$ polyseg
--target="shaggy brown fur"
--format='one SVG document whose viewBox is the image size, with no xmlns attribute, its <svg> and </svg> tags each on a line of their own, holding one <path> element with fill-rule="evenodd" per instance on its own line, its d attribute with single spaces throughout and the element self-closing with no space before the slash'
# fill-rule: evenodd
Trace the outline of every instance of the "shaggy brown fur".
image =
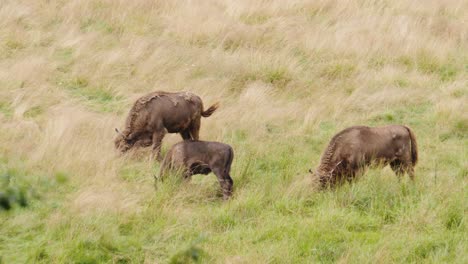
<svg viewBox="0 0 468 264">
<path fill-rule="evenodd" d="M 121 133 L 116 129 L 119 134 L 114 141 L 116 147 L 120 152 L 125 152 L 133 147 L 145 147 L 153 145 L 153 153 L 159 161 L 160 159 L 160 149 L 162 140 L 166 133 L 180 133 L 184 140 L 198 140 L 201 120 L 201 117 L 209 117 L 218 107 L 217 103 L 204 111 L 202 100 L 196 95 L 189 92 L 177 92 L 173 93 L 156 91 L 139 98 L 135 103 L 129 113 L 126 122 L 125 128 Z"/>
<path fill-rule="evenodd" d="M 168 152 L 161 166 L 159 177 L 159 179 L 163 180 L 166 174 L 171 170 L 176 170 L 181 171 L 185 179 L 190 179 L 192 175 L 199 174 L 208 174 L 212 172 L 216 175 L 223 191 L 223 198 L 227 199 L 232 195 L 233 181 L 230 175 L 231 166 L 234 156 L 232 147 L 226 144 L 217 142 L 199 141 L 182 141 L 182 142 L 175 144 Z"/>
<path fill-rule="evenodd" d="M 346 129 L 340 132 L 333 137 L 321 158 L 321 162 L 315 172 L 316 176 L 318 176 L 322 187 L 335 184 L 346 180 L 350 181 L 361 173 L 368 166 L 372 164 L 387 165 L 388 163 L 399 178 L 406 172 L 414 181 L 414 167 L 417 163 L 418 155 L 416 139 L 411 129 L 405 126 L 394 125 L 379 127 L 355 126 Z"/>
</svg>

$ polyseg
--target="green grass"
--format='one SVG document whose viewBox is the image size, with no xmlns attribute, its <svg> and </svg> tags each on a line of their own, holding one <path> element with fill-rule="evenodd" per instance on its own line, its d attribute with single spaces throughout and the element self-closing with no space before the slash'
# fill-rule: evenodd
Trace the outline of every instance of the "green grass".
<svg viewBox="0 0 468 264">
<path fill-rule="evenodd" d="M 272 68 L 270 69 L 265 69 L 264 72 L 265 72 L 262 76 L 262 80 L 263 78 L 266 83 L 270 83 L 275 86 L 282 88 L 288 84 L 292 79 L 289 74 L 287 69 L 281 68 Z"/>
<path fill-rule="evenodd" d="M 66 91 L 71 95 L 81 101 L 87 106 L 92 109 L 101 112 L 109 112 L 118 111 L 120 108 L 122 97 L 114 94 L 110 90 L 100 86 L 95 86 L 89 83 L 88 79 L 84 77 L 79 76 L 69 79 L 65 79 L 58 81 L 58 85 Z"/>
<path fill-rule="evenodd" d="M 4 102 L 0 102 L 0 114 L 1 112 L 4 116 L 8 117 L 12 117 L 13 113 L 13 111 L 11 107 L 8 103 Z"/>
<path fill-rule="evenodd" d="M 10 0 L 0 7 L 0 36 L 9 36 L 0 40 L 0 249 L 0 263 L 468 263 L 467 218 L 468 136 L 466 72 L 468 68 L 463 19 L 467 7 L 453 3 L 416 5 L 406 1 L 354 1 L 344 5 L 331 1 L 228 1 L 220 2 L 128 1 L 122 4 L 109 1 L 43 1 L 33 5 Z M 201 139 L 229 143 L 235 151 L 231 172 L 234 182 L 233 198 L 225 202 L 215 175 L 197 175 L 187 182 L 174 174 L 155 184 L 153 176 L 158 174 L 160 163 L 149 160 L 150 148 L 120 156 L 113 147 L 114 127 L 122 128 L 129 109 L 137 97 L 154 90 L 188 90 L 201 96 L 205 107 L 219 101 L 222 105 L 211 117 L 202 119 Z M 340 130 L 353 125 L 379 126 L 389 124 L 409 125 L 418 139 L 419 156 L 415 183 L 405 177 L 399 181 L 390 168 L 370 168 L 357 181 L 329 190 L 317 191 L 307 170 L 316 168 L 329 141 Z M 163 154 L 180 139 L 180 135 L 167 135 L 163 144 Z"/>
<path fill-rule="evenodd" d="M 223 203 L 219 197 L 219 187 L 213 175 L 195 177 L 189 184 L 172 177 L 158 185 L 158 192 L 147 192 L 138 213 L 122 215 L 106 211 L 89 218 L 86 213 L 77 215 L 61 202 L 68 193 L 64 191 L 48 196 L 51 190 L 60 186 L 70 190 L 69 177 L 64 171 L 38 178 L 39 185 L 34 184 L 40 199 L 32 199 L 26 208 L 17 207 L 0 215 L 3 225 L 8 232 L 3 233 L 0 251 L 5 262 L 29 262 L 48 263 L 52 261 L 69 261 L 79 263 L 100 263 L 104 262 L 137 263 L 149 256 L 170 263 L 193 263 L 216 262 L 229 256 L 239 260 L 255 258 L 275 263 L 319 262 L 332 263 L 344 258 L 354 262 L 367 262 L 376 255 L 386 262 L 456 262 L 463 263 L 460 258 L 466 249 L 466 186 L 456 183 L 465 179 L 467 175 L 453 174 L 458 169 L 463 168 L 462 158 L 455 152 L 439 153 L 449 160 L 461 161 L 455 164 L 439 163 L 439 179 L 435 181 L 432 168 L 423 165 L 418 168 L 416 184 L 405 179 L 400 183 L 390 170 L 372 169 L 356 183 L 329 191 L 289 193 L 290 188 L 305 174 L 307 158 L 300 162 L 302 155 L 316 151 L 305 144 L 297 145 L 297 141 L 306 138 L 296 137 L 254 155 L 238 154 L 233 170 L 235 190 L 233 200 Z M 143 163 L 129 161 L 122 169 L 121 176 L 124 181 L 136 182 L 140 185 L 152 185 L 152 177 L 147 176 L 157 168 L 149 168 Z M 39 216 L 61 213 L 61 217 L 52 225 L 33 220 Z M 325 122 L 322 126 L 325 132 L 317 135 L 318 142 L 323 142 L 336 125 Z M 26 172 L 9 171 L 13 175 L 18 175 L 26 185 Z M 423 143 L 421 148 L 428 148 L 427 143 L 441 149 L 436 142 Z M 20 247 L 21 251 L 10 249 Z M 13 241 L 7 237 L 16 237 Z"/>
<path fill-rule="evenodd" d="M 332 64 L 327 66 L 322 72 L 322 76 L 328 79 L 334 80 L 341 79 L 346 79 L 350 77 L 356 72 L 356 68 L 355 65 L 348 63 L 339 63 L 335 64 Z"/>
<path fill-rule="evenodd" d="M 271 18 L 267 15 L 258 13 L 259 14 L 255 14 L 241 15 L 240 18 L 241 21 L 249 25 L 259 25 L 263 24 L 269 20 L 267 19 Z"/>
</svg>

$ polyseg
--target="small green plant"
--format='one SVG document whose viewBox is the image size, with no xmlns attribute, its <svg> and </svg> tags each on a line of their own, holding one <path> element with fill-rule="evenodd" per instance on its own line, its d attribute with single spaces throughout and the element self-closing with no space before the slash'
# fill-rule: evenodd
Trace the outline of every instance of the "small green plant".
<svg viewBox="0 0 468 264">
<path fill-rule="evenodd" d="M 410 56 L 406 55 L 403 55 L 405 56 L 401 56 L 396 59 L 396 62 L 401 65 L 405 67 L 407 71 L 413 70 L 413 69 L 415 65 L 414 61 Z"/>
<path fill-rule="evenodd" d="M 6 41 L 6 47 L 11 50 L 19 50 L 24 48 L 23 42 L 22 44 L 20 41 L 12 39 L 10 39 Z"/>
<path fill-rule="evenodd" d="M 181 250 L 173 255 L 170 259 L 169 262 L 171 264 L 176 264 L 197 263 L 203 263 L 202 260 L 207 257 L 206 251 L 205 253 L 204 250 L 200 248 L 198 244 L 201 243 L 202 239 L 198 238 L 193 242 L 186 248 Z"/>
<path fill-rule="evenodd" d="M 106 21 L 93 18 L 89 18 L 84 21 L 81 24 L 80 28 L 83 32 L 87 32 L 98 31 L 108 34 L 121 33 L 124 29 L 118 26 L 114 25 L 113 25 Z"/>
<path fill-rule="evenodd" d="M 29 197 L 28 192 L 29 187 L 23 184 L 17 180 L 17 175 L 12 171 L 7 171 L 0 176 L 0 208 L 3 208 L 5 210 L 11 210 L 16 203 L 19 207 L 24 207 L 28 206 L 28 201 Z"/>
<path fill-rule="evenodd" d="M 287 85 L 292 79 L 287 69 L 283 68 L 272 68 L 270 69 L 266 69 L 263 77 L 265 82 L 270 83 L 278 87 L 283 87 Z"/>
<path fill-rule="evenodd" d="M 409 86 L 410 84 L 408 80 L 407 79 L 399 78 L 398 80 L 397 78 L 394 82 L 396 86 L 404 88 Z"/>
<path fill-rule="evenodd" d="M 240 16 L 240 20 L 246 24 L 249 25 L 259 25 L 263 24 L 269 20 L 267 19 L 271 18 L 266 14 L 259 13 L 255 13 L 253 14 L 244 14 Z"/>
<path fill-rule="evenodd" d="M 92 108 L 102 112 L 106 112 L 115 111 L 118 107 L 121 100 L 121 96 L 114 95 L 111 91 L 102 87 L 98 86 L 92 86 L 87 78 L 82 76 L 78 76 L 69 80 L 64 80 L 58 81 L 58 85 L 62 87 L 68 91 L 72 95 L 83 100 L 85 104 Z"/>
<path fill-rule="evenodd" d="M 35 106 L 27 110 L 24 114 L 25 117 L 30 118 L 34 118 L 40 115 L 44 112 L 44 108 L 41 106 Z"/>
<path fill-rule="evenodd" d="M 55 173 L 55 178 L 56 182 L 60 184 L 64 184 L 64 183 L 68 182 L 69 178 L 69 175 L 66 173 L 62 171 L 59 171 Z"/>
<path fill-rule="evenodd" d="M 12 109 L 10 104 L 6 102 L 0 102 L 0 113 L 9 118 L 11 118 L 13 114 L 13 109 Z"/>
<path fill-rule="evenodd" d="M 348 63 L 335 63 L 337 64 L 332 64 L 325 67 L 322 71 L 321 76 L 322 76 L 330 80 L 346 79 L 350 77 L 356 72 L 356 68 L 355 65 Z"/>
<path fill-rule="evenodd" d="M 369 68 L 378 70 L 381 69 L 388 63 L 386 58 L 379 56 L 375 57 L 373 57 L 369 60 L 368 65 Z"/>
<path fill-rule="evenodd" d="M 439 62 L 436 57 L 432 56 L 429 52 L 423 51 L 422 51 L 417 54 L 416 61 L 416 63 L 415 63 L 419 71 L 420 71 L 427 74 L 431 74 L 437 72 L 439 67 Z"/>
<path fill-rule="evenodd" d="M 458 73 L 458 70 L 456 66 L 452 64 L 445 64 L 440 67 L 439 66 L 438 72 L 440 79 L 445 82 L 450 81 L 454 79 Z"/>
</svg>

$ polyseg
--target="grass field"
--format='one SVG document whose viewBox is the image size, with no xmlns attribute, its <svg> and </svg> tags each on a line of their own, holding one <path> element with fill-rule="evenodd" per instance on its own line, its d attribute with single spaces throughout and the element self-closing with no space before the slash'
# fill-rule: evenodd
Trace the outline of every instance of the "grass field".
<svg viewBox="0 0 468 264">
<path fill-rule="evenodd" d="M 254 1 L 110 0 L 0 0 L 0 204 L 12 206 L 10 210 L 0 209 L 0 263 L 404 263 L 468 263 L 467 213 L 468 209 L 468 2 L 460 0 L 329 0 Z M 214 175 L 196 176 L 189 184 L 174 177 L 154 189 L 153 178 L 160 165 L 149 160 L 149 149 L 143 149 L 125 156 L 118 156 L 113 145 L 115 127 L 122 129 L 127 112 L 136 98 L 153 90 L 177 91 L 186 90 L 199 94 L 207 106 L 219 101 L 222 107 L 210 117 L 202 120 L 201 139 L 230 143 L 236 152 L 233 165 L 234 195 L 230 201 L 222 202 L 218 183 Z M 317 166 L 322 152 L 333 135 L 346 126 L 365 125 L 404 124 L 410 126 L 417 136 L 420 156 L 414 184 L 406 178 L 400 183 L 389 168 L 371 169 L 356 182 L 331 191 L 317 191 L 308 170 Z M 181 137 L 170 134 L 164 140 L 163 153 Z"/>
</svg>

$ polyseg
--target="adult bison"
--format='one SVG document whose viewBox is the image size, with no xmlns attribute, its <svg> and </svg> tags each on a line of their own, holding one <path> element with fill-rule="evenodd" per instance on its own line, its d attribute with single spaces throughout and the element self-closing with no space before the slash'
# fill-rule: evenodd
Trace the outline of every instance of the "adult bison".
<svg viewBox="0 0 468 264">
<path fill-rule="evenodd" d="M 161 143 L 166 133 L 180 133 L 184 140 L 198 140 L 201 120 L 201 117 L 209 117 L 218 107 L 217 103 L 204 110 L 202 101 L 199 96 L 189 92 L 176 92 L 172 93 L 168 92 L 156 91 L 139 98 L 134 104 L 129 113 L 126 122 L 125 129 L 121 132 L 117 129 L 118 135 L 114 142 L 117 149 L 123 153 L 135 146 L 142 147 L 153 146 L 153 154 L 160 161 L 160 153 Z"/>
<path fill-rule="evenodd" d="M 344 180 L 350 181 L 364 170 L 368 166 L 372 164 L 387 165 L 388 163 L 399 178 L 406 172 L 414 181 L 414 167 L 417 163 L 418 155 L 416 139 L 411 129 L 405 126 L 397 125 L 390 125 L 381 127 L 354 126 L 345 129 L 334 136 L 322 156 L 320 164 L 314 174 L 319 178 L 322 187 L 333 185 Z"/>
<path fill-rule="evenodd" d="M 186 179 L 190 179 L 192 175 L 199 174 L 208 174 L 212 172 L 216 175 L 223 191 L 223 198 L 226 200 L 232 195 L 233 181 L 230 175 L 231 166 L 234 156 L 232 147 L 226 144 L 217 142 L 199 141 L 183 141 L 176 144 L 169 150 L 164 159 L 160 169 L 159 179 L 163 180 L 167 173 L 171 171 L 176 171 L 181 172 Z"/>
</svg>

